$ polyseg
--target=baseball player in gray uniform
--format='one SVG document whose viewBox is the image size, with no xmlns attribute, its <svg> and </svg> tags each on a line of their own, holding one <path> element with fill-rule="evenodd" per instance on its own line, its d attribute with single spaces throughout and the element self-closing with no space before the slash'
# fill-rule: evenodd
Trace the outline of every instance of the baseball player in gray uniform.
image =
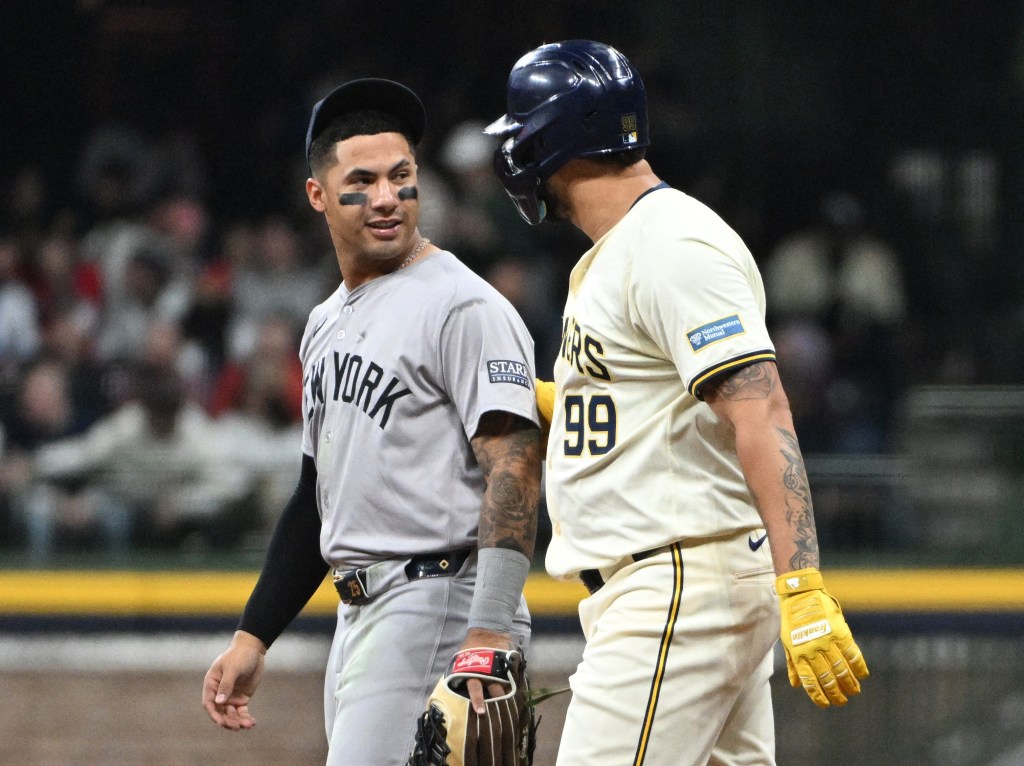
<svg viewBox="0 0 1024 766">
<path fill-rule="evenodd" d="M 567 218 L 594 242 L 571 271 L 554 382 L 537 386 L 543 416 L 550 416 L 546 469 L 547 503 L 554 531 L 545 561 L 552 576 L 581 579 L 591 593 L 578 607 L 587 645 L 570 684 L 573 692 L 559 749 L 558 765 L 733 766 L 774 763 L 774 732 L 770 692 L 771 650 L 781 633 L 791 677 L 819 706 L 844 705 L 868 670 L 838 605 L 823 588 L 808 481 L 765 324 L 765 297 L 757 266 L 741 239 L 713 211 L 657 178 L 643 155 L 649 142 L 645 93 L 638 73 L 620 52 L 602 43 L 576 40 L 542 46 L 519 59 L 508 80 L 508 113 L 488 129 L 505 140 L 494 158 L 497 174 L 527 222 Z"/>
<path fill-rule="evenodd" d="M 326 218 L 343 279 L 335 293 L 311 312 L 300 347 L 305 389 L 301 479 L 275 530 L 262 572 L 229 648 L 215 660 L 204 680 L 203 705 L 213 720 L 227 729 L 249 729 L 255 722 L 249 709 L 268 647 L 305 604 L 330 569 L 340 596 L 337 624 L 325 680 L 325 713 L 330 765 L 397 766 L 406 762 L 426 698 L 459 648 L 526 649 L 530 620 L 522 594 L 535 538 L 541 461 L 534 388 L 532 340 L 511 304 L 449 253 L 429 243 L 417 231 L 419 207 L 414 149 L 426 123 L 423 107 L 414 93 L 392 80 L 366 79 L 342 84 L 313 108 L 306 144 L 311 176 L 305 185 L 311 206 Z M 470 685 L 474 709 L 483 714 L 485 696 L 503 694 L 501 686 Z"/>
</svg>

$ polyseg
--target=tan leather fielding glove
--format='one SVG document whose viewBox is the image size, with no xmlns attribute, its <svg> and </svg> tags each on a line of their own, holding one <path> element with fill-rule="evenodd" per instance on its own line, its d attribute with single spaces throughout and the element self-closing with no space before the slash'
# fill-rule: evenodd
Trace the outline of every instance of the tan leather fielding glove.
<svg viewBox="0 0 1024 766">
<path fill-rule="evenodd" d="M 414 748 L 406 766 L 531 766 L 536 743 L 536 724 L 532 705 L 528 700 L 530 692 L 525 660 L 520 652 L 486 648 L 459 650 L 430 695 L 426 711 L 418 719 Z M 499 681 L 509 687 L 506 695 L 485 699 L 486 713 L 480 717 L 473 711 L 465 685 L 468 678 L 477 678 L 485 682 Z"/>
<path fill-rule="evenodd" d="M 535 391 L 537 403 L 541 424 L 541 442 L 542 446 L 546 445 L 552 419 L 555 401 L 555 386 L 554 382 L 540 380 L 535 378 Z"/>
<path fill-rule="evenodd" d="M 805 568 L 779 576 L 776 581 L 776 591 L 780 600 L 781 614 L 781 640 L 785 649 L 790 683 L 795 688 L 801 685 L 816 705 L 823 708 L 845 705 L 849 697 L 860 692 L 859 679 L 867 678 L 869 670 L 844 618 L 839 604 L 824 588 L 821 573 L 815 568 Z"/>
</svg>

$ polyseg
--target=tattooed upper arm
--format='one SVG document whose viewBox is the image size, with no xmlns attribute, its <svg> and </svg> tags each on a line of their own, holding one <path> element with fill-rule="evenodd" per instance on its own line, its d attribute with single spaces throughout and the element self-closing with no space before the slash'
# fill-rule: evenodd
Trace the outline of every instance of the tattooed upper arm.
<svg viewBox="0 0 1024 766">
<path fill-rule="evenodd" d="M 706 402 L 710 403 L 723 400 L 730 401 L 758 399 L 769 399 L 779 386 L 777 369 L 774 362 L 761 361 L 743 367 L 733 372 L 708 382 L 701 391 Z"/>
</svg>

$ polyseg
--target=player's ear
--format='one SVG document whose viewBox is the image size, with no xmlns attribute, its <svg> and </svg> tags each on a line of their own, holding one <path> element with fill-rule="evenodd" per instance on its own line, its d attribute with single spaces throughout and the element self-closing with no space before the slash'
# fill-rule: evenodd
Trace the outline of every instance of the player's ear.
<svg viewBox="0 0 1024 766">
<path fill-rule="evenodd" d="M 313 209 L 321 213 L 325 212 L 326 208 L 325 190 L 319 181 L 313 177 L 309 177 L 306 182 L 306 191 L 309 202 Z"/>
</svg>

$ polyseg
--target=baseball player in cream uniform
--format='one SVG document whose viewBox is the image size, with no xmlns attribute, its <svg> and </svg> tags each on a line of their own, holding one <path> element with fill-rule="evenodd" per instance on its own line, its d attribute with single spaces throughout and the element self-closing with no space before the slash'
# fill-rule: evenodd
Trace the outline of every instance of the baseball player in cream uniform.
<svg viewBox="0 0 1024 766">
<path fill-rule="evenodd" d="M 640 199 L 629 213 L 585 254 L 572 271 L 563 322 L 563 344 L 554 371 L 557 394 L 547 452 L 547 503 L 554 531 L 545 564 L 555 578 L 588 577 L 588 586 L 604 585 L 579 606 L 587 643 L 583 662 L 571 682 L 574 697 L 563 735 L 560 763 L 619 763 L 639 749 L 647 764 L 706 763 L 712 742 L 725 749 L 733 737 L 771 757 L 774 746 L 770 693 L 771 649 L 778 636 L 773 564 L 763 528 L 733 451 L 725 449 L 731 435 L 695 394 L 702 381 L 737 366 L 775 357 L 764 323 L 764 292 L 753 258 L 738 236 L 711 210 L 677 190 L 658 187 Z"/>
<path fill-rule="evenodd" d="M 594 243 L 571 272 L 553 384 L 538 384 L 538 404 L 552 418 L 547 445 L 547 504 L 554 532 L 546 554 L 547 569 L 554 577 L 582 580 L 591 594 L 578 607 L 587 645 L 570 683 L 572 689 L 557 766 L 706 766 L 774 765 L 774 730 L 769 682 L 774 641 L 783 639 L 791 684 L 801 685 L 818 706 L 844 705 L 868 671 L 836 601 L 823 589 L 808 481 L 766 327 L 764 288 L 753 258 L 739 236 L 710 209 L 660 180 L 644 155 L 650 142 L 644 85 L 628 59 L 613 47 L 595 41 L 572 40 L 540 46 L 522 57 L 508 75 L 507 112 L 487 129 L 504 140 L 495 156 L 495 171 L 522 216 L 533 225 L 551 217 L 570 221 Z"/>
</svg>

